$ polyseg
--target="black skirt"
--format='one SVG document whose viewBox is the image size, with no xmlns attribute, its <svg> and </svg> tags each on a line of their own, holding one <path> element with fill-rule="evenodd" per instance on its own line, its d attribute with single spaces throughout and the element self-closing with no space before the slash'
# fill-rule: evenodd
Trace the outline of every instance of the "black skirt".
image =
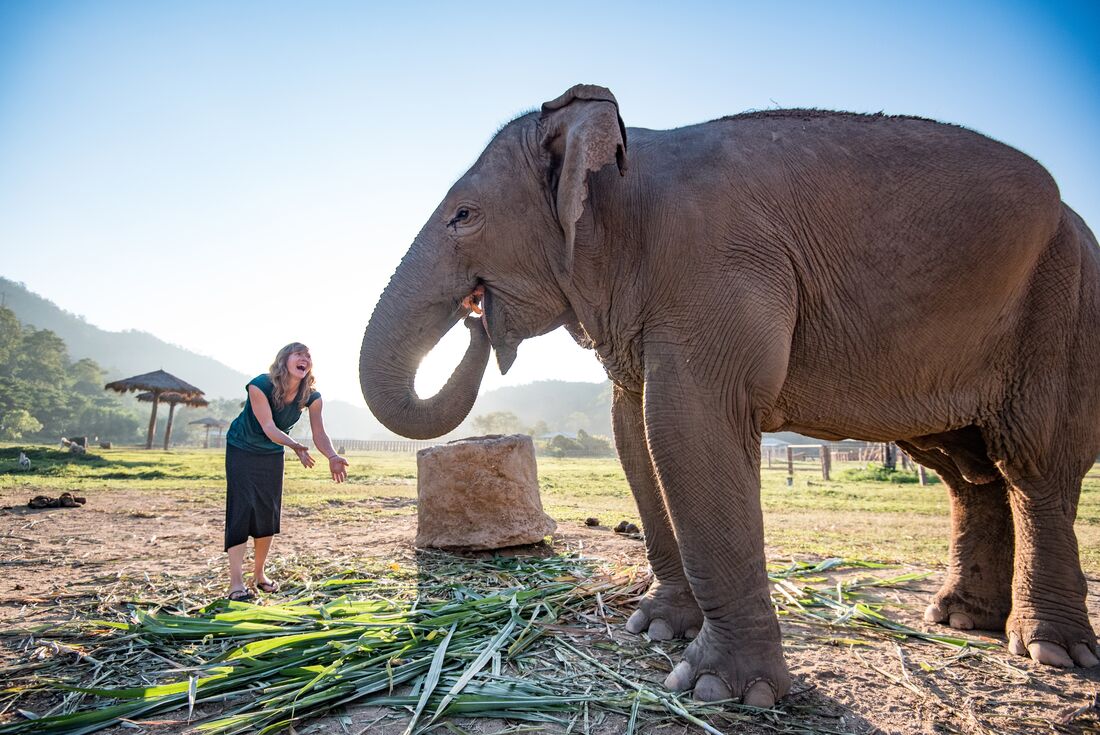
<svg viewBox="0 0 1100 735">
<path fill-rule="evenodd" d="M 261 538 L 278 534 L 280 530 L 281 499 L 284 467 L 284 453 L 262 454 L 245 451 L 232 445 L 226 445 L 226 473 L 227 483 L 225 537 L 225 549 L 244 543 L 250 537 Z"/>
</svg>

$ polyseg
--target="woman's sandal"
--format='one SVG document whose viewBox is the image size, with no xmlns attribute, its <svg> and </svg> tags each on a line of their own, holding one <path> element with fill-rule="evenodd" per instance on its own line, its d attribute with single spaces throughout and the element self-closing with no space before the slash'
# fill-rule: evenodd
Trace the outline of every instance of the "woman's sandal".
<svg viewBox="0 0 1100 735">
<path fill-rule="evenodd" d="M 270 581 L 265 582 L 259 582 L 255 583 L 255 586 L 258 590 L 267 594 L 272 594 L 279 591 L 280 587 L 279 582 Z"/>
<path fill-rule="evenodd" d="M 238 602 L 245 602 L 253 599 L 254 595 L 246 589 L 245 589 L 231 591 L 227 596 L 227 600 Z"/>
</svg>

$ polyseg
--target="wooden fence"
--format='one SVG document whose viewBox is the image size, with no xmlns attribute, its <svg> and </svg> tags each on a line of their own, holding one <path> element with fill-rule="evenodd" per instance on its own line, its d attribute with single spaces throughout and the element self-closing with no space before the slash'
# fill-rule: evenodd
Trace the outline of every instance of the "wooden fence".
<svg viewBox="0 0 1100 735">
<path fill-rule="evenodd" d="M 442 442 L 430 440 L 367 440 L 345 439 L 332 439 L 332 445 L 338 449 L 342 448 L 347 451 L 391 452 L 395 453 L 414 454 L 419 450 L 439 445 Z"/>
<path fill-rule="evenodd" d="M 907 454 L 893 444 L 877 443 L 869 443 L 861 445 L 821 443 L 823 444 L 769 446 L 761 447 L 761 458 L 762 468 L 785 468 L 788 476 L 788 484 L 791 484 L 796 468 L 796 463 L 800 463 L 800 467 L 819 468 L 824 481 L 830 479 L 833 461 L 882 464 L 893 469 L 898 463 L 905 472 L 916 468 L 920 485 L 927 484 L 927 474 L 924 467 L 912 461 Z"/>
</svg>

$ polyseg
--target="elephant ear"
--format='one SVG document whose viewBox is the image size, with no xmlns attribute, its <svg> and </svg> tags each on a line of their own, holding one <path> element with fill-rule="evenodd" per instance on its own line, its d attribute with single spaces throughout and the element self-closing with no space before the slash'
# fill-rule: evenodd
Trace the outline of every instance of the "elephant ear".
<svg viewBox="0 0 1100 735">
<path fill-rule="evenodd" d="M 626 130 L 619 113 L 617 100 L 609 90 L 598 85 L 575 85 L 556 99 L 543 104 L 539 121 L 540 144 L 549 155 L 550 162 L 548 176 L 554 195 L 558 219 L 565 236 L 564 268 L 566 273 L 571 272 L 578 225 L 588 194 L 588 175 L 615 161 L 621 176 L 627 171 L 626 151 Z"/>
</svg>

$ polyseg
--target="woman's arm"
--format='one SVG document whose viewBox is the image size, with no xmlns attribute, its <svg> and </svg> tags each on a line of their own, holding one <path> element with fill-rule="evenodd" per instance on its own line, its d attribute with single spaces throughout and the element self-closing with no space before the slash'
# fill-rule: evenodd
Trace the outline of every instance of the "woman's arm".
<svg viewBox="0 0 1100 735">
<path fill-rule="evenodd" d="M 339 483 L 346 480 L 348 462 L 335 451 L 324 427 L 322 417 L 323 399 L 317 398 L 309 407 L 309 412 L 313 441 L 318 450 L 328 458 L 330 471 L 335 482 Z"/>
<path fill-rule="evenodd" d="M 249 399 L 252 410 L 265 434 L 272 442 L 291 448 L 305 467 L 310 468 L 315 464 L 313 458 L 309 455 L 307 447 L 293 439 L 287 434 L 279 429 L 274 422 L 267 396 L 257 386 L 249 385 L 248 390 Z"/>
</svg>

